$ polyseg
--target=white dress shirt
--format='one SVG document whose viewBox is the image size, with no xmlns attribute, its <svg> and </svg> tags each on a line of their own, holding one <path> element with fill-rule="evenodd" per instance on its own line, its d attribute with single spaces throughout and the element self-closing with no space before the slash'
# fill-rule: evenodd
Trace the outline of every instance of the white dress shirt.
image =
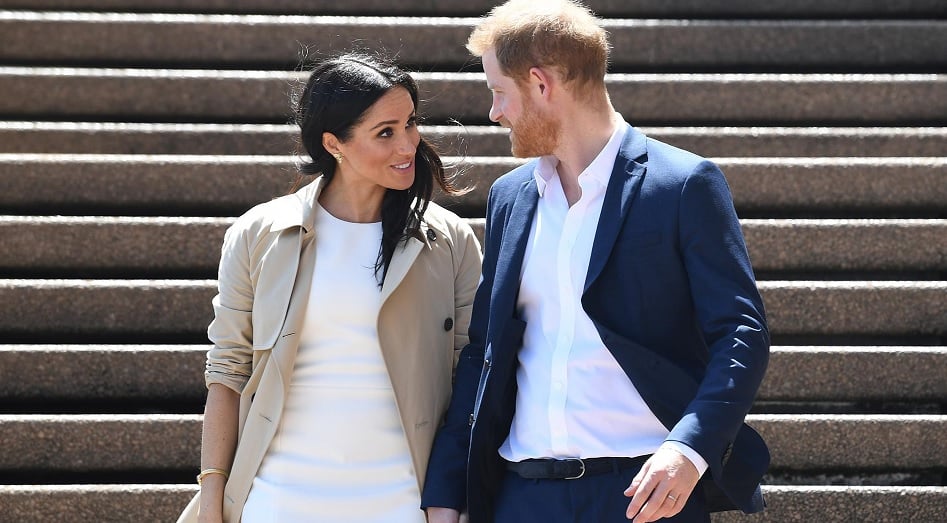
<svg viewBox="0 0 947 523">
<path fill-rule="evenodd" d="M 518 355 L 516 408 L 509 435 L 498 451 L 508 462 L 536 458 L 634 457 L 653 453 L 663 444 L 670 445 L 692 461 L 702 475 L 708 465 L 696 451 L 678 442 L 664 442 L 670 431 L 658 420 L 602 341 L 592 321 L 580 305 L 593 243 L 608 182 L 627 127 L 616 114 L 616 129 L 603 149 L 578 178 L 582 196 L 570 207 L 566 199 L 557 171 L 558 160 L 554 156 L 541 157 L 534 174 L 540 196 L 526 247 L 517 306 L 522 319 L 526 321 L 523 346 Z"/>
</svg>

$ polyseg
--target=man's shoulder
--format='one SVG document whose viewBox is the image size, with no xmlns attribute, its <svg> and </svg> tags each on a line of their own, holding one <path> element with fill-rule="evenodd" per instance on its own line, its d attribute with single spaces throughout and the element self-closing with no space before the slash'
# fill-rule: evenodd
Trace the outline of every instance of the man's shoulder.
<svg viewBox="0 0 947 523">
<path fill-rule="evenodd" d="M 695 153 L 661 141 L 653 138 L 647 137 L 647 154 L 649 166 L 653 165 L 672 168 L 676 170 L 692 171 L 701 164 L 709 160 Z"/>
<path fill-rule="evenodd" d="M 492 190 L 499 194 L 515 195 L 519 187 L 533 178 L 534 172 L 539 160 L 534 158 L 500 176 L 492 185 Z"/>
<path fill-rule="evenodd" d="M 679 190 L 680 186 L 695 178 L 722 178 L 723 174 L 718 166 L 712 161 L 700 155 L 660 141 L 652 138 L 647 138 L 647 167 L 646 184 L 653 189 L 663 187 L 675 191 Z"/>
</svg>

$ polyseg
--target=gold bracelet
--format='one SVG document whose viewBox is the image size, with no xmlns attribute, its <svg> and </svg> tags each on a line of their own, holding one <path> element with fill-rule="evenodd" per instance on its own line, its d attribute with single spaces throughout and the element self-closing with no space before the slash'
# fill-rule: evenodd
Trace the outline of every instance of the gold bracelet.
<svg viewBox="0 0 947 523">
<path fill-rule="evenodd" d="M 209 475 L 215 474 L 219 474 L 224 476 L 225 480 L 229 479 L 229 472 L 223 469 L 215 468 L 208 468 L 203 470 L 198 474 L 196 478 L 198 485 L 201 485 L 204 478 Z"/>
</svg>

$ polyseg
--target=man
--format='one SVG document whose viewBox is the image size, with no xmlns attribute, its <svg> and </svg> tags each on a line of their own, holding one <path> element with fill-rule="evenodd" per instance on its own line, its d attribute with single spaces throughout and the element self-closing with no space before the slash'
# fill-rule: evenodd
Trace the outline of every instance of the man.
<svg viewBox="0 0 947 523">
<path fill-rule="evenodd" d="M 569 0 L 512 0 L 494 9 L 472 33 L 467 47 L 481 59 L 493 100 L 489 118 L 510 129 L 513 155 L 538 158 L 498 179 L 488 197 L 483 276 L 474 304 L 469 343 L 457 366 L 453 400 L 434 444 L 422 501 L 430 521 L 455 521 L 466 509 L 472 523 L 657 521 L 707 522 L 711 511 L 738 508 L 750 513 L 764 509 L 759 483 L 770 456 L 760 436 L 743 423 L 768 364 L 769 339 L 763 309 L 728 188 L 720 170 L 708 160 L 645 137 L 613 110 L 604 82 L 608 50 L 606 35 L 588 9 Z"/>
</svg>

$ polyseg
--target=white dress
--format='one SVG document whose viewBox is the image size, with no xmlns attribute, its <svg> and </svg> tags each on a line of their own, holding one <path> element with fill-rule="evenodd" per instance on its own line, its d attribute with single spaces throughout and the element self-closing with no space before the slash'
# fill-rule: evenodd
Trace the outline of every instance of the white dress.
<svg viewBox="0 0 947 523">
<path fill-rule="evenodd" d="M 380 307 L 380 290 L 373 272 L 382 234 L 381 223 L 352 223 L 339 220 L 316 205 L 316 261 L 307 311 L 287 401 L 275 436 L 255 478 L 241 517 L 244 523 L 324 522 L 329 523 L 423 523 L 425 519 L 420 507 L 420 496 L 409 450 L 378 341 L 377 320 Z"/>
</svg>

